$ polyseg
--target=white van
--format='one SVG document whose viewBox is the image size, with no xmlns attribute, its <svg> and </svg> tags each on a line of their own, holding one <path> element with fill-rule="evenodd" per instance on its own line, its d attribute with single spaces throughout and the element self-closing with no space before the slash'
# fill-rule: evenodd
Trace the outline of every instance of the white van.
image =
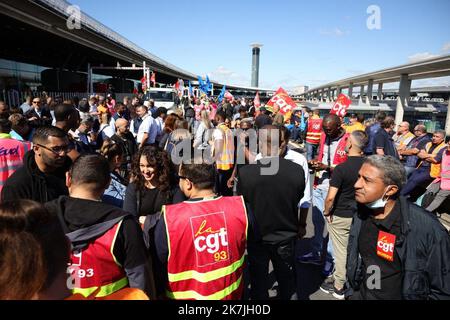
<svg viewBox="0 0 450 320">
<path fill-rule="evenodd" d="M 172 88 L 150 88 L 150 90 L 145 94 L 144 99 L 144 100 L 148 100 L 153 99 L 157 108 L 160 107 L 165 107 L 167 110 L 172 109 L 175 107 L 175 103 L 176 93 L 174 89 Z"/>
</svg>

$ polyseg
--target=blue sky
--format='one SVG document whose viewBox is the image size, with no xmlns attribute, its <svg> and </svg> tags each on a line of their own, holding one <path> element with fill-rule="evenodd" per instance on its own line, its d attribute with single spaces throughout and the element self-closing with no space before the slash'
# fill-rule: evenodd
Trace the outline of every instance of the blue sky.
<svg viewBox="0 0 450 320">
<path fill-rule="evenodd" d="M 148 51 L 181 68 L 197 74 L 209 74 L 211 79 L 237 85 L 250 85 L 251 71 L 251 52 L 250 43 L 257 42 L 265 44 L 261 51 L 260 70 L 260 87 L 273 88 L 280 86 L 288 88 L 299 85 L 317 86 L 331 81 L 402 64 L 415 60 L 450 53 L 450 0 L 356 0 L 333 1 L 329 0 L 235 0 L 227 1 L 173 0 L 169 1 L 141 0 L 71 0 L 73 4 L 79 5 L 81 10 Z M 366 23 L 370 15 L 366 12 L 370 5 L 378 5 L 381 13 L 381 30 L 369 30 Z M 412 85 L 445 84 L 450 85 L 450 77 L 416 82 Z"/>
</svg>

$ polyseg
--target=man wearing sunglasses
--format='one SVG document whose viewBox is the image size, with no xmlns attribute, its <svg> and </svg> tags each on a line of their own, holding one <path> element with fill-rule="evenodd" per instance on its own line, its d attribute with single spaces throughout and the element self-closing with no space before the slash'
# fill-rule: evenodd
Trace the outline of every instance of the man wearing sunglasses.
<svg viewBox="0 0 450 320">
<path fill-rule="evenodd" d="M 24 114 L 25 116 L 32 124 L 35 127 L 46 125 L 51 125 L 52 121 L 52 117 L 49 109 L 45 107 L 43 107 L 42 102 L 40 98 L 37 97 L 32 100 L 32 108 L 29 110 Z"/>
<path fill-rule="evenodd" d="M 6 181 L 2 191 L 2 201 L 21 199 L 29 199 L 43 203 L 57 198 L 61 195 L 67 195 L 68 191 L 65 182 L 65 174 L 68 170 L 72 162 L 67 155 L 70 151 L 69 142 L 67 135 L 64 131 L 56 127 L 46 126 L 37 129 L 33 137 L 33 149 L 26 154 L 24 160 L 24 164 L 12 175 Z"/>
</svg>

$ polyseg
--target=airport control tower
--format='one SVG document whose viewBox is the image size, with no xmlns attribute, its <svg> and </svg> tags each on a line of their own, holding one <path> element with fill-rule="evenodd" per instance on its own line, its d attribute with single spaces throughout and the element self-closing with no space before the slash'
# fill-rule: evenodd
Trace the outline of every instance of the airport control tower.
<svg viewBox="0 0 450 320">
<path fill-rule="evenodd" d="M 252 50 L 252 69 L 251 86 L 254 87 L 258 87 L 259 83 L 259 68 L 260 48 L 264 45 L 256 43 L 252 43 L 254 44 L 251 44 Z"/>
</svg>

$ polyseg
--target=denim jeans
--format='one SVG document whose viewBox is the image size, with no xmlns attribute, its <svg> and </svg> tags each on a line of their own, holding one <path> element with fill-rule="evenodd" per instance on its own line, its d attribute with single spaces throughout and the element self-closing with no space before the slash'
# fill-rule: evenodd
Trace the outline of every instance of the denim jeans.
<svg viewBox="0 0 450 320">
<path fill-rule="evenodd" d="M 312 218 L 314 226 L 314 235 L 311 241 L 311 252 L 315 255 L 326 256 L 326 261 L 333 262 L 333 250 L 332 243 L 329 239 L 328 232 L 325 238 L 324 235 L 326 221 L 323 215 L 324 205 L 328 190 L 320 189 L 313 189 L 313 200 Z M 325 254 L 325 247 L 327 248 L 327 252 Z M 325 259 L 322 260 L 325 262 Z"/>
<path fill-rule="evenodd" d="M 430 177 L 430 167 L 420 167 L 414 171 L 408 179 L 406 184 L 403 188 L 400 194 L 401 195 L 406 197 L 409 196 L 410 201 L 415 202 L 420 195 L 421 188 L 425 189 L 432 180 L 434 179 Z"/>
<path fill-rule="evenodd" d="M 297 286 L 294 255 L 295 251 L 295 241 L 294 240 L 285 244 L 271 245 L 258 242 L 249 241 L 247 245 L 248 255 L 249 269 L 251 288 L 251 300 L 269 300 L 268 290 L 270 289 L 269 265 L 269 261 L 272 261 L 275 277 L 278 283 L 279 291 L 279 298 L 283 300 L 297 300 L 296 288 Z"/>
<path fill-rule="evenodd" d="M 306 142 L 307 160 L 309 161 L 314 159 L 318 151 L 319 144 L 311 144 L 307 142 Z"/>
<path fill-rule="evenodd" d="M 416 169 L 417 168 L 413 167 L 404 166 L 406 173 L 407 178 L 409 178 L 411 175 Z"/>
</svg>

